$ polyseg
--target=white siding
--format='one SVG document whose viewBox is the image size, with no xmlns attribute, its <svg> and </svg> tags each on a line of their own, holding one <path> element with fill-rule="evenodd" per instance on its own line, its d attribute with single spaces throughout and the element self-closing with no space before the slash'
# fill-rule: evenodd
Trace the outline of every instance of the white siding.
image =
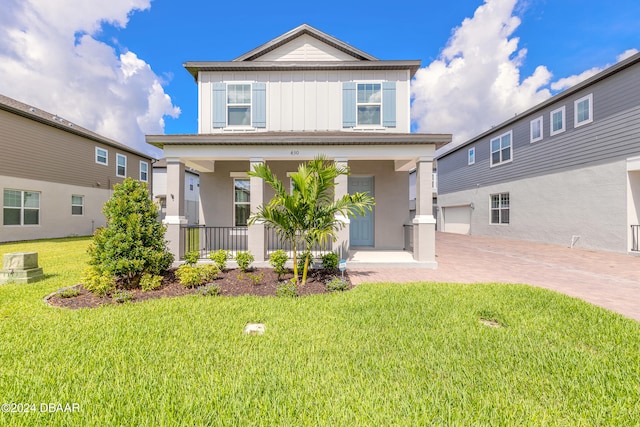
<svg viewBox="0 0 640 427">
<path fill-rule="evenodd" d="M 256 59 L 255 62 L 262 61 L 352 61 L 356 59 L 352 56 L 328 45 L 309 35 L 302 35 L 288 43 Z"/>
</svg>

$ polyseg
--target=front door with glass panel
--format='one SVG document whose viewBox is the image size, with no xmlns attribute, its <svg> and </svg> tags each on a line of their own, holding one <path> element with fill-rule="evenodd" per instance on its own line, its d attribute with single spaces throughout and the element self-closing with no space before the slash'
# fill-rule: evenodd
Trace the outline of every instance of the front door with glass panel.
<svg viewBox="0 0 640 427">
<path fill-rule="evenodd" d="M 350 246 L 374 246 L 374 211 L 367 211 L 364 216 L 350 217 Z M 374 197 L 374 182 L 373 177 L 352 177 L 348 177 L 348 191 L 350 195 L 357 192 L 365 192 Z"/>
</svg>

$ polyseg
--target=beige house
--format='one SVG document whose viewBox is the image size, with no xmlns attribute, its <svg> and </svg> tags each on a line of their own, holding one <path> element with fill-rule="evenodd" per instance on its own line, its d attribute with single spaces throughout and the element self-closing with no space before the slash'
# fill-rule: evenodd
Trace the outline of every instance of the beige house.
<svg viewBox="0 0 640 427">
<path fill-rule="evenodd" d="M 199 98 L 198 135 L 147 135 L 147 142 L 164 149 L 167 162 L 168 189 L 166 222 L 171 249 L 178 258 L 195 244 L 203 253 L 220 248 L 251 251 L 257 260 L 262 260 L 280 244 L 261 224 L 247 226 L 247 217 L 260 205 L 269 201 L 273 193 L 259 178 L 249 178 L 246 173 L 257 164 L 266 163 L 283 180 L 302 163 L 320 154 L 350 168 L 350 177 L 340 177 L 336 187 L 336 198 L 353 191 L 367 191 L 376 198 L 375 211 L 363 217 L 342 218 L 345 224 L 337 242 L 324 250 L 332 250 L 346 258 L 353 249 L 402 251 L 408 247 L 406 236 L 408 228 L 413 238 L 413 258 L 424 266 L 435 267 L 435 221 L 432 215 L 432 163 L 436 148 L 452 140 L 449 134 L 410 134 L 410 81 L 421 64 L 418 60 L 380 60 L 307 25 L 303 25 L 231 61 L 217 62 L 187 62 L 185 66 L 197 82 Z M 185 228 L 184 199 L 181 194 L 185 166 L 200 172 L 200 226 L 197 231 Z M 416 190 L 416 217 L 411 221 L 409 214 L 409 171 L 417 169 Z"/>
<path fill-rule="evenodd" d="M 62 237 L 77 235 L 91 235 L 96 228 L 106 224 L 102 211 L 103 205 L 111 196 L 113 185 L 122 181 L 126 177 L 131 177 L 151 184 L 151 157 L 87 130 L 53 114 L 35 108 L 0 94 L 0 190 L 2 194 L 2 208 L 0 212 L 0 242 Z"/>
</svg>

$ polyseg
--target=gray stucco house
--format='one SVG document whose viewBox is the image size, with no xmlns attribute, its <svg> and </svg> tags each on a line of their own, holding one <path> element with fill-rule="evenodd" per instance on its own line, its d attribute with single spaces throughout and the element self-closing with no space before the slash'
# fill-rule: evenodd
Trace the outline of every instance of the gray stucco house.
<svg viewBox="0 0 640 427">
<path fill-rule="evenodd" d="M 636 54 L 536 106 L 458 146 L 446 146 L 438 152 L 438 228 L 445 232 L 493 236 L 626 253 L 638 250 L 638 230 L 640 222 L 640 54 Z"/>
<path fill-rule="evenodd" d="M 302 25 L 230 61 L 187 62 L 184 66 L 198 84 L 198 135 L 147 135 L 147 142 L 164 149 L 167 166 L 167 202 L 165 222 L 172 252 L 179 260 L 194 239 L 202 253 L 221 248 L 235 250 L 250 250 L 259 262 L 279 245 L 261 223 L 247 226 L 247 217 L 260 205 L 269 201 L 273 194 L 259 178 L 249 178 L 247 174 L 255 164 L 267 163 L 283 182 L 300 164 L 320 154 L 350 169 L 352 175 L 340 177 L 336 187 L 336 198 L 353 191 L 367 191 L 376 199 L 375 211 L 365 217 L 341 218 L 345 227 L 331 249 L 346 258 L 353 247 L 377 250 L 403 250 L 406 246 L 406 226 L 411 223 L 413 236 L 413 258 L 425 266 L 435 267 L 435 220 L 432 214 L 432 162 L 437 148 L 451 141 L 451 134 L 419 134 L 410 132 L 410 82 L 421 63 L 415 60 L 380 60 L 308 25 Z M 185 166 L 195 170 L 200 174 L 200 225 L 197 238 L 187 227 L 182 193 Z M 409 170 L 417 169 L 416 217 L 409 220 Z"/>
</svg>

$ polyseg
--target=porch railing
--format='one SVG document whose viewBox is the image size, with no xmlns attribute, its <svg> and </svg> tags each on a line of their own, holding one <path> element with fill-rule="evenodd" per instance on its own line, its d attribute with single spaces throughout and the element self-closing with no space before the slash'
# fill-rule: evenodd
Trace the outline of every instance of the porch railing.
<svg viewBox="0 0 640 427">
<path fill-rule="evenodd" d="M 409 224 L 405 224 L 404 226 L 403 224 L 404 238 L 404 250 L 413 252 L 413 225 Z"/>
<path fill-rule="evenodd" d="M 266 253 L 267 257 L 273 252 L 280 249 L 285 251 L 291 260 L 293 257 L 293 249 L 291 243 L 288 241 L 281 239 L 273 229 L 266 227 L 265 232 Z M 314 245 L 311 251 L 314 257 L 319 257 L 324 254 L 332 251 L 332 241 L 330 240 L 321 245 L 319 244 Z M 297 249 L 299 253 L 303 252 L 303 242 L 299 241 L 297 244 Z"/>
<path fill-rule="evenodd" d="M 201 258 L 206 258 L 209 253 L 221 249 L 227 250 L 234 254 L 241 251 L 246 251 L 248 247 L 248 240 L 247 242 L 248 231 L 248 227 L 219 227 L 197 226 L 187 226 L 182 228 L 184 235 L 184 249 L 185 253 L 191 251 L 198 251 Z"/>
<path fill-rule="evenodd" d="M 640 251 L 640 225 L 631 225 L 632 243 L 631 251 Z"/>
</svg>

